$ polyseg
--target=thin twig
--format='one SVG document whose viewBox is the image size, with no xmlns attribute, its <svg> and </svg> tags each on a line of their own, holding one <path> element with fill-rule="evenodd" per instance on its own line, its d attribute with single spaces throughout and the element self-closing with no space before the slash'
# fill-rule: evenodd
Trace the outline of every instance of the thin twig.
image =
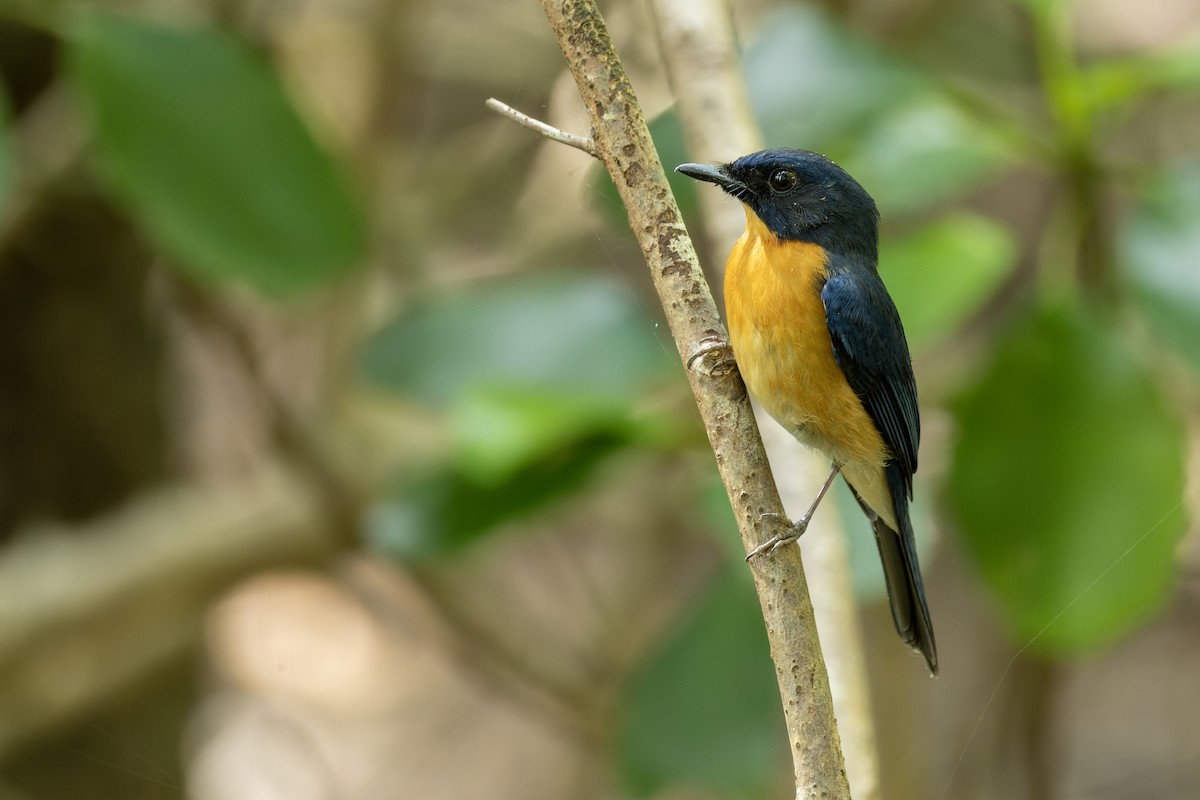
<svg viewBox="0 0 1200 800">
<path fill-rule="evenodd" d="M 490 98 L 486 102 L 487 107 L 507 117 L 521 125 L 531 129 L 552 140 L 569 146 L 582 151 L 596 158 L 600 158 L 594 141 L 589 137 L 583 137 L 567 133 L 521 112 L 494 98 Z"/>
</svg>

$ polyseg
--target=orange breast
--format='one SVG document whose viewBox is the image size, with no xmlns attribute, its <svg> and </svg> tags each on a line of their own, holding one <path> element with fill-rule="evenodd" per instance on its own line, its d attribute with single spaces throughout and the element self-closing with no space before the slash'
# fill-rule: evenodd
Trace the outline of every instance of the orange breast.
<svg viewBox="0 0 1200 800">
<path fill-rule="evenodd" d="M 747 230 L 732 249 L 726 268 L 725 299 L 731 342 L 738 365 L 749 390 L 770 415 L 802 441 L 844 465 L 881 468 L 887 459 L 887 450 L 879 433 L 835 361 L 819 289 L 826 274 L 827 259 L 823 249 L 813 244 L 778 240 L 747 207 Z"/>
</svg>

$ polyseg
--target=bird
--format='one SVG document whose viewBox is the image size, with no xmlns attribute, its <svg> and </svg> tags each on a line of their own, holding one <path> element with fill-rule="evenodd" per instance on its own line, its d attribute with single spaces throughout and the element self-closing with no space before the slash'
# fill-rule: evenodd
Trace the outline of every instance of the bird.
<svg viewBox="0 0 1200 800">
<path fill-rule="evenodd" d="M 751 551 L 748 559 L 799 539 L 839 472 L 850 488 L 874 530 L 895 626 L 903 641 L 922 654 L 932 675 L 938 674 L 937 652 L 909 512 L 920 434 L 917 389 L 910 354 L 899 313 L 878 272 L 878 209 L 872 197 L 850 174 L 822 154 L 791 148 L 771 148 L 722 164 L 682 163 L 675 171 L 697 180 L 714 184 L 743 204 L 747 227 L 732 249 L 726 265 L 724 293 L 729 336 L 728 347 L 748 389 L 762 407 L 794 437 L 831 459 L 831 471 L 805 516 Z"/>
</svg>

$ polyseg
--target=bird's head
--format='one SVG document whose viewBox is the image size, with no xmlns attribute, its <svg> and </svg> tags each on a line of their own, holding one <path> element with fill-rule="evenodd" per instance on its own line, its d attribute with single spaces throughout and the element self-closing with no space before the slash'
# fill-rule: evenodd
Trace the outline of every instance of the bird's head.
<svg viewBox="0 0 1200 800">
<path fill-rule="evenodd" d="M 728 164 L 714 165 L 689 163 L 678 166 L 675 170 L 695 179 L 714 183 L 746 205 L 779 240 L 796 240 L 816 243 L 831 251 L 868 256 L 873 262 L 877 256 L 877 233 L 878 211 L 872 198 L 854 178 L 828 158 L 812 152 L 787 148 L 774 148 L 746 155 Z"/>
</svg>

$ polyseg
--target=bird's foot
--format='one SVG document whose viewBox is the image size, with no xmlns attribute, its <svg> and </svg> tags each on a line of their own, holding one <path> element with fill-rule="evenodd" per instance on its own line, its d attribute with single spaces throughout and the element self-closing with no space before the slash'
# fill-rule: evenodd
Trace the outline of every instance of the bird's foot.
<svg viewBox="0 0 1200 800">
<path fill-rule="evenodd" d="M 761 519 L 765 520 L 770 518 L 785 526 L 783 531 L 772 536 L 749 552 L 745 560 L 749 561 L 754 557 L 767 552 L 773 552 L 786 545 L 796 541 L 804 534 L 810 522 L 811 514 L 807 514 L 795 523 L 791 523 L 780 514 L 768 512 L 761 515 Z"/>
<path fill-rule="evenodd" d="M 701 340 L 699 344 L 689 357 L 687 363 L 687 367 L 690 371 L 697 361 L 703 361 L 707 366 L 709 374 L 714 377 L 720 377 L 732 371 L 736 366 L 731 347 L 727 341 L 714 337 L 710 337 Z"/>
</svg>

